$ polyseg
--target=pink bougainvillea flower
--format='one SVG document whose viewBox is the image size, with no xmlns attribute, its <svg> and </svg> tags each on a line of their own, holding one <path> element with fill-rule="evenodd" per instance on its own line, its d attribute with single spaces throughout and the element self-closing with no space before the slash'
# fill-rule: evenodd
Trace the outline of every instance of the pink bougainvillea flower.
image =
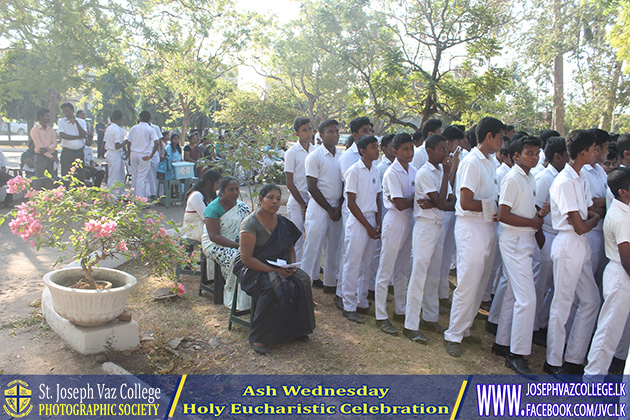
<svg viewBox="0 0 630 420">
<path fill-rule="evenodd" d="M 117 245 L 116 249 L 123 252 L 128 251 L 127 245 L 125 240 L 124 239 Z"/>
<path fill-rule="evenodd" d="M 184 294 L 186 293 L 185 286 L 182 284 L 181 283 L 177 283 L 177 292 L 176 292 L 178 297 L 180 297 Z"/>
<path fill-rule="evenodd" d="M 21 192 L 27 190 L 30 185 L 30 181 L 19 176 L 17 176 L 8 180 L 6 184 L 8 188 L 7 189 L 7 194 L 16 194 Z"/>
</svg>

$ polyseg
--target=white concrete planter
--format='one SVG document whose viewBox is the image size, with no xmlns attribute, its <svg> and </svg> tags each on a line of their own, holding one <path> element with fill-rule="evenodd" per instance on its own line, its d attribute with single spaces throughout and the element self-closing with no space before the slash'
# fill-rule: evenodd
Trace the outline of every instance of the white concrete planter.
<svg viewBox="0 0 630 420">
<path fill-rule="evenodd" d="M 95 268 L 93 274 L 94 280 L 108 281 L 112 283 L 112 288 L 107 290 L 94 290 L 74 289 L 70 287 L 84 276 L 81 268 L 65 268 L 44 274 L 44 281 L 52 294 L 53 307 L 56 313 L 80 326 L 97 326 L 108 322 L 118 317 L 125 309 L 127 297 L 137 282 L 135 277 L 122 271 L 106 268 Z"/>
</svg>

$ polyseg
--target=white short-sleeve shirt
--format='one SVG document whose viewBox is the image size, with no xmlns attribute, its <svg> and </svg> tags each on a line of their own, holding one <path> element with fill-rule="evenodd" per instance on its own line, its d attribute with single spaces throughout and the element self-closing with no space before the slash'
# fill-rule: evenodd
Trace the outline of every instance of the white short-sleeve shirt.
<svg viewBox="0 0 630 420">
<path fill-rule="evenodd" d="M 466 188 L 473 192 L 473 200 L 492 199 L 498 199 L 498 189 L 496 183 L 496 167 L 491 158 L 487 157 L 475 146 L 462 160 L 459 165 L 457 172 L 457 186 L 455 193 L 457 199 L 455 209 L 455 214 L 460 217 L 469 217 L 483 219 L 483 213 L 474 211 L 464 210 L 461 206 L 461 189 Z"/>
<path fill-rule="evenodd" d="M 132 127 L 129 133 L 128 138 L 131 144 L 131 152 L 140 154 L 144 156 L 149 156 L 153 149 L 155 141 L 159 140 L 156 132 L 147 122 L 140 122 L 140 123 Z"/>
<path fill-rule="evenodd" d="M 607 188 L 607 174 L 601 165 L 596 164 L 594 165 L 584 165 L 582 171 L 585 175 L 588 183 L 589 189 L 593 198 L 606 198 Z M 603 220 L 602 218 L 594 229 L 599 230 L 603 230 Z"/>
<path fill-rule="evenodd" d="M 509 172 L 511 168 L 506 164 L 505 163 L 501 163 L 501 165 L 496 169 L 496 173 L 497 185 L 500 189 L 501 183 L 502 181 L 505 176 Z"/>
<path fill-rule="evenodd" d="M 300 194 L 305 201 L 308 201 L 308 189 L 305 170 L 305 161 L 310 152 L 316 147 L 309 144 L 309 150 L 304 149 L 299 141 L 286 152 L 284 169 L 285 173 L 293 173 L 293 181 Z"/>
<path fill-rule="evenodd" d="M 339 159 L 340 172 L 343 179 L 345 174 L 350 167 L 361 159 L 361 156 L 358 150 L 357 144 L 358 143 L 354 142 L 351 147 L 344 151 L 341 155 Z"/>
<path fill-rule="evenodd" d="M 336 151 L 334 155 L 323 145 L 322 145 L 309 154 L 305 161 L 305 173 L 307 177 L 317 178 L 317 186 L 331 207 L 338 207 L 340 199 L 342 195 L 343 188 L 343 184 L 340 172 L 339 165 L 340 152 Z"/>
<path fill-rule="evenodd" d="M 383 179 L 383 184 L 382 188 L 384 198 L 383 198 L 385 206 L 389 211 L 412 214 L 412 208 L 406 209 L 402 211 L 398 210 L 393 201 L 394 198 L 401 198 L 406 199 L 413 198 L 415 193 L 415 182 L 416 170 L 410 163 L 406 171 L 397 159 L 396 159 L 385 172 Z"/>
<path fill-rule="evenodd" d="M 535 203 L 539 208 L 543 208 L 545 203 L 550 203 L 550 195 L 549 193 L 551 185 L 558 174 L 558 172 L 553 165 L 549 164 L 545 169 L 538 173 L 535 177 L 536 186 L 535 193 Z M 557 230 L 553 229 L 551 218 L 551 212 L 543 218 L 543 231 L 553 234 L 557 234 Z"/>
<path fill-rule="evenodd" d="M 553 228 L 558 231 L 575 232 L 574 228 L 568 223 L 568 213 L 574 211 L 578 211 L 581 218 L 586 221 L 588 214 L 588 208 L 593 204 L 586 177 L 582 171 L 578 174 L 571 165 L 567 164 L 554 180 L 550 188 L 550 201 L 552 221 Z"/>
<path fill-rule="evenodd" d="M 68 118 L 63 117 L 58 120 L 58 133 L 64 133 L 69 135 L 78 136 L 79 132 L 77 125 L 70 122 Z M 85 138 L 81 139 L 75 139 L 73 140 L 61 139 L 61 147 L 73 150 L 82 150 L 85 144 Z M 85 120 L 80 118 L 76 118 L 75 120 L 87 133 L 87 126 Z"/>
<path fill-rule="evenodd" d="M 104 142 L 105 148 L 108 153 L 114 153 L 118 154 L 122 153 L 122 148 L 116 149 L 116 144 L 123 143 L 125 132 L 121 127 L 114 123 L 111 123 L 106 129 L 104 136 Z"/>
<path fill-rule="evenodd" d="M 604 243 L 606 256 L 612 261 L 621 263 L 618 245 L 625 242 L 630 242 L 630 207 L 619 200 L 614 199 L 606 214 L 604 222 Z"/>
<path fill-rule="evenodd" d="M 499 205 L 506 205 L 510 207 L 513 214 L 529 219 L 533 219 L 536 213 L 535 200 L 535 177 L 530 173 L 526 174 L 524 170 L 516 163 L 503 178 L 501 185 L 500 192 Z M 535 229 L 528 227 L 514 226 L 500 222 L 504 228 L 520 231 L 535 231 Z"/>
<path fill-rule="evenodd" d="M 444 175 L 442 164 L 437 167 L 428 162 L 417 171 L 415 178 L 414 208 L 413 213 L 416 218 L 420 217 L 433 220 L 443 220 L 445 216 L 446 212 L 437 208 L 423 209 L 416 203 L 420 199 L 429 199 L 428 194 L 434 192 L 439 193 Z M 447 181 L 447 198 L 452 192 L 450 185 Z"/>
<path fill-rule="evenodd" d="M 428 160 L 428 154 L 426 150 L 426 141 L 421 146 L 414 148 L 414 155 L 411 164 L 418 171 Z"/>
<path fill-rule="evenodd" d="M 392 163 L 388 158 L 384 157 L 383 158 L 377 165 L 378 170 L 379 170 L 381 183 L 382 185 L 382 180 L 387 169 Z"/>
<path fill-rule="evenodd" d="M 376 165 L 372 164 L 369 170 L 363 161 L 364 160 L 360 160 L 348 168 L 344 176 L 345 184 L 345 193 L 356 193 L 356 203 L 363 214 L 374 213 L 378 212 L 377 201 L 378 193 L 382 191 L 379 172 Z"/>
</svg>

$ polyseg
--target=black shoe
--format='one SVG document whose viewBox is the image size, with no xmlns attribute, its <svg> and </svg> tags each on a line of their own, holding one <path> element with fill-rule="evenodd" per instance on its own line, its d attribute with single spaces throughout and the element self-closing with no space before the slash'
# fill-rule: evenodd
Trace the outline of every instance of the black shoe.
<svg viewBox="0 0 630 420">
<path fill-rule="evenodd" d="M 320 289 L 324 288 L 324 285 L 322 280 L 321 279 L 317 279 L 313 281 L 312 287 L 315 288 L 320 288 Z"/>
<path fill-rule="evenodd" d="M 520 375 L 531 375 L 533 374 L 528 365 L 526 361 L 522 355 L 517 355 L 510 353 L 505 357 L 505 363 L 506 367 L 510 368 Z"/>
<path fill-rule="evenodd" d="M 323 292 L 327 294 L 335 294 L 336 292 L 336 286 L 323 286 Z"/>
<path fill-rule="evenodd" d="M 422 329 L 438 333 L 442 333 L 447 329 L 441 325 L 437 322 L 433 322 L 422 320 L 421 321 L 419 327 Z"/>
<path fill-rule="evenodd" d="M 543 365 L 543 371 L 548 374 L 556 376 L 557 375 L 561 375 L 565 374 L 564 370 L 562 366 L 553 366 L 549 364 L 545 361 Z"/>
<path fill-rule="evenodd" d="M 565 374 L 572 375 L 583 375 L 584 373 L 584 365 L 567 362 L 564 362 L 563 366 L 562 368 Z"/>
<path fill-rule="evenodd" d="M 485 326 L 485 331 L 489 333 L 496 336 L 498 327 L 498 325 L 489 321 L 486 321 Z"/>
<path fill-rule="evenodd" d="M 458 358 L 462 356 L 463 352 L 460 343 L 448 341 L 449 340 L 445 340 L 444 345 L 448 354 L 453 357 L 457 357 Z"/>
<path fill-rule="evenodd" d="M 375 298 L 375 291 L 373 290 L 368 290 L 367 299 L 372 300 L 372 302 Z"/>
<path fill-rule="evenodd" d="M 384 319 L 386 320 L 376 320 L 376 324 L 378 328 L 382 331 L 387 334 L 394 335 L 398 335 L 399 331 L 392 325 L 388 319 Z"/>
<path fill-rule="evenodd" d="M 468 337 L 463 337 L 462 342 L 465 342 L 469 344 L 473 344 L 480 345 L 482 344 L 482 340 L 480 337 L 476 336 L 466 336 Z"/>
<path fill-rule="evenodd" d="M 533 336 L 532 342 L 537 345 L 539 346 L 546 347 L 547 345 L 547 329 L 545 328 L 534 331 Z"/>
<path fill-rule="evenodd" d="M 615 357 L 613 357 L 609 370 L 609 374 L 612 375 L 622 375 L 624 371 L 625 367 L 626 361 Z"/>
<path fill-rule="evenodd" d="M 405 315 L 403 314 L 394 314 L 393 319 L 395 321 L 399 321 L 404 323 L 405 321 Z"/>
<path fill-rule="evenodd" d="M 353 322 L 360 324 L 364 323 L 364 318 L 359 314 L 355 311 L 345 311 L 345 310 L 342 312 L 344 317 L 350 321 Z"/>
<path fill-rule="evenodd" d="M 490 301 L 482 301 L 480 306 L 480 310 L 481 309 L 488 312 L 490 311 L 492 303 L 491 299 Z"/>
<path fill-rule="evenodd" d="M 256 346 L 253 342 L 250 342 L 250 345 L 253 350 L 257 353 L 261 355 L 266 355 L 270 353 L 270 352 L 269 348 L 265 345 Z"/>
<path fill-rule="evenodd" d="M 344 310 L 343 301 L 344 300 L 340 297 L 336 295 L 334 297 L 335 304 L 338 309 L 342 311 Z"/>
<path fill-rule="evenodd" d="M 494 343 L 491 349 L 491 353 L 497 356 L 502 357 L 507 357 L 510 353 L 510 347 L 508 346 L 500 345 L 496 343 Z"/>
<path fill-rule="evenodd" d="M 411 340 L 411 341 L 422 344 L 426 344 L 429 342 L 429 338 L 420 332 L 415 330 L 411 330 L 404 328 L 403 329 L 403 335 Z"/>
<path fill-rule="evenodd" d="M 373 310 L 369 307 L 369 306 L 365 308 L 357 307 L 357 312 L 362 315 L 373 316 L 375 315 Z"/>
</svg>

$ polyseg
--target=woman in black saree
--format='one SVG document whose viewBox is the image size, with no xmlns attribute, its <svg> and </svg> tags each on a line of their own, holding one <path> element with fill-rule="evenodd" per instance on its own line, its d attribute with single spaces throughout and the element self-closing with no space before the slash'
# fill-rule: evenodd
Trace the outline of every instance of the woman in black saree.
<svg viewBox="0 0 630 420">
<path fill-rule="evenodd" d="M 277 213 L 281 204 L 281 191 L 276 185 L 270 184 L 262 188 L 259 195 L 259 208 L 242 221 L 240 233 L 240 249 L 242 265 L 239 274 L 241 289 L 254 298 L 256 304 L 249 337 L 250 346 L 259 354 L 269 354 L 268 346 L 285 340 L 296 339 L 306 340 L 315 327 L 314 311 L 310 280 L 307 274 L 299 268 L 283 268 L 274 266 L 266 262 L 281 259 L 289 263 L 295 263 L 296 256 L 294 246 L 301 233 L 293 223 Z"/>
</svg>

